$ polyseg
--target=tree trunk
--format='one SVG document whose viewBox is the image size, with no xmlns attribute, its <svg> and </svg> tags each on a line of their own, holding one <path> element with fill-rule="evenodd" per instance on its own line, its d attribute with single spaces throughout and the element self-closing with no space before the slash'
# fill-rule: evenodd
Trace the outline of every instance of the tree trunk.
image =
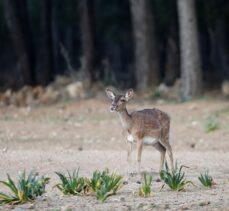
<svg viewBox="0 0 229 211">
<path fill-rule="evenodd" d="M 132 15 L 132 21 L 134 38 L 135 46 L 135 72 L 137 89 L 140 91 L 146 90 L 144 89 L 155 86 L 159 83 L 159 62 L 156 41 L 155 28 L 150 0 L 130 0 L 131 11 Z"/>
<path fill-rule="evenodd" d="M 166 55 L 165 70 L 165 74 L 164 81 L 166 85 L 171 86 L 173 85 L 176 79 L 179 75 L 180 64 L 179 63 L 179 44 L 178 33 L 177 15 L 176 4 L 176 0 L 170 0 L 169 2 L 169 6 L 170 10 L 168 16 L 169 14 L 170 19 L 169 20 L 169 24 L 167 33 L 166 48 Z"/>
<path fill-rule="evenodd" d="M 18 62 L 19 70 L 20 71 L 22 76 L 23 84 L 30 85 L 34 85 L 35 83 L 35 78 L 33 50 L 31 37 L 32 37 L 30 33 L 29 26 L 28 15 L 26 5 L 26 0 L 4 0 L 4 7 L 6 20 L 10 33 L 15 50 Z"/>
<path fill-rule="evenodd" d="M 201 94 L 202 90 L 202 74 L 200 60 L 200 56 L 198 40 L 198 36 L 196 20 L 195 9 L 195 0 L 178 0 L 178 11 L 180 31 L 181 61 L 181 94 L 183 99 L 186 100 L 197 96 Z"/>
<path fill-rule="evenodd" d="M 229 53 L 227 41 L 226 30 L 226 22 L 223 20 L 217 20 L 215 24 L 214 29 L 209 29 L 210 38 L 211 44 L 211 50 L 210 59 L 218 76 L 222 81 L 228 79 L 229 77 Z M 214 79 L 216 82 L 216 77 Z"/>
<path fill-rule="evenodd" d="M 166 59 L 165 70 L 165 77 L 164 81 L 166 85 L 171 86 L 175 83 L 177 76 L 178 78 L 179 72 L 179 52 L 178 48 L 179 48 L 176 42 L 173 38 L 172 35 L 169 38 L 168 36 L 167 45 Z"/>
<path fill-rule="evenodd" d="M 61 9 L 59 3 L 60 2 L 56 0 L 52 0 L 51 7 L 51 22 L 52 40 L 52 46 L 53 64 L 53 72 L 54 74 L 58 74 L 61 68 L 60 65 L 60 46 L 59 29 L 58 14 L 59 10 Z"/>
<path fill-rule="evenodd" d="M 40 0 L 40 27 L 41 33 L 40 40 L 40 44 L 39 48 L 40 48 L 39 62 L 40 84 L 44 85 L 45 86 L 50 82 L 52 78 L 53 68 L 53 64 L 52 43 L 52 24 L 51 20 L 52 16 L 52 0 Z"/>
<path fill-rule="evenodd" d="M 95 63 L 95 57 L 96 59 L 95 52 L 95 36 L 94 21 L 93 23 L 94 17 L 94 7 L 93 0 L 80 0 L 79 7 L 80 11 L 81 29 L 82 49 L 82 67 L 81 67 L 85 75 L 86 80 L 88 78 L 90 83 L 92 83 L 96 80 Z"/>
</svg>

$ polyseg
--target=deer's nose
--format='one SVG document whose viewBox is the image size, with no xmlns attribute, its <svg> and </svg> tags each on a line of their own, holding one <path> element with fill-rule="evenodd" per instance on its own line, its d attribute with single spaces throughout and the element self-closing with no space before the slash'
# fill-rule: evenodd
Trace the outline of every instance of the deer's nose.
<svg viewBox="0 0 229 211">
<path fill-rule="evenodd" d="M 113 112 L 116 110 L 117 105 L 112 104 L 110 107 L 110 111 Z"/>
</svg>

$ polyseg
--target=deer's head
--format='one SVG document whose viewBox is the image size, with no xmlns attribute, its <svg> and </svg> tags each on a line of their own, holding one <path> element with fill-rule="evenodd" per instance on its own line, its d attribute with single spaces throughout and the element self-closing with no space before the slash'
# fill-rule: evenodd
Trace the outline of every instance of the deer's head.
<svg viewBox="0 0 229 211">
<path fill-rule="evenodd" d="M 119 112 L 124 110 L 125 108 L 126 110 L 126 103 L 132 98 L 134 94 L 133 89 L 129 89 L 124 95 L 116 94 L 110 89 L 108 88 L 105 90 L 108 97 L 112 102 L 110 107 L 110 111 L 112 112 L 116 111 Z"/>
</svg>

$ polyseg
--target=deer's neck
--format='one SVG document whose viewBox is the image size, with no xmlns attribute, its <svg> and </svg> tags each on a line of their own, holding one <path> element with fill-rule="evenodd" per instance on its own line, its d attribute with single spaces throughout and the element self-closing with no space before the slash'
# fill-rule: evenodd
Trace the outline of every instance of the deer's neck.
<svg viewBox="0 0 229 211">
<path fill-rule="evenodd" d="M 121 121 L 121 123 L 124 129 L 129 130 L 131 128 L 132 122 L 131 116 L 129 114 L 126 108 L 123 110 L 118 112 L 119 117 Z"/>
</svg>

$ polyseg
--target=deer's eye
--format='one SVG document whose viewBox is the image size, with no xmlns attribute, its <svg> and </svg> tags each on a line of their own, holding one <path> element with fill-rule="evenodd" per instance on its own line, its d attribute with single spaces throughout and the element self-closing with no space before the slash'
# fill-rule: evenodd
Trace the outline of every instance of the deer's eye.
<svg viewBox="0 0 229 211">
<path fill-rule="evenodd" d="M 124 103 L 125 101 L 125 99 L 121 99 L 120 102 Z"/>
</svg>

